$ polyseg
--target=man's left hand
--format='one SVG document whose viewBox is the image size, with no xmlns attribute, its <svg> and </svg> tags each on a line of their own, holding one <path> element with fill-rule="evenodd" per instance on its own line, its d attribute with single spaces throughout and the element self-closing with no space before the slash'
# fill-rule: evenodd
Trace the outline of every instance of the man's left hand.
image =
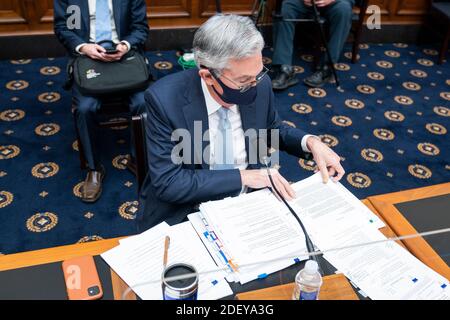
<svg viewBox="0 0 450 320">
<path fill-rule="evenodd" d="M 324 184 L 328 182 L 329 177 L 336 182 L 340 180 L 344 176 L 345 172 L 340 162 L 340 157 L 331 149 L 327 145 L 322 142 L 316 137 L 309 137 L 306 142 L 307 146 L 312 153 L 315 161 L 321 173 Z"/>
<path fill-rule="evenodd" d="M 118 61 L 122 59 L 122 58 L 128 51 L 128 46 L 123 43 L 119 43 L 116 47 L 116 48 L 118 51 L 117 53 L 111 54 L 103 54 L 104 58 L 110 62 L 114 61 Z"/>
</svg>

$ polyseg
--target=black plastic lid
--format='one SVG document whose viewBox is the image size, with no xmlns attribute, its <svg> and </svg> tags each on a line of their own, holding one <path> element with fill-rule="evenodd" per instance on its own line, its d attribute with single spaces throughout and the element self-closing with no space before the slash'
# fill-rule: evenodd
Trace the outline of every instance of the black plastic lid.
<svg viewBox="0 0 450 320">
<path fill-rule="evenodd" d="M 165 278 L 189 274 L 197 274 L 196 273 L 195 269 L 187 265 L 175 265 L 168 268 L 165 273 Z M 194 276 L 189 278 L 166 282 L 168 285 L 174 288 L 185 288 L 189 287 L 194 284 L 195 280 L 196 282 L 197 276 L 195 275 Z"/>
</svg>

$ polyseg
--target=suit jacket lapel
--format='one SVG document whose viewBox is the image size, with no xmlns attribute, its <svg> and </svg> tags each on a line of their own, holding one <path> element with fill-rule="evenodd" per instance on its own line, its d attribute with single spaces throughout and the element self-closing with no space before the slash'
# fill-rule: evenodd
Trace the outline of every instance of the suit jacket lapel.
<svg viewBox="0 0 450 320">
<path fill-rule="evenodd" d="M 194 85 L 188 89 L 185 93 L 187 100 L 187 104 L 183 107 L 183 111 L 187 125 L 187 128 L 191 134 L 191 146 L 192 154 L 191 159 L 193 159 L 195 164 L 201 163 L 202 167 L 205 169 L 209 169 L 209 164 L 204 161 L 206 158 L 209 162 L 210 151 L 209 153 L 209 141 L 204 141 L 203 136 L 206 131 L 209 130 L 209 126 L 207 109 L 201 85 L 200 77 L 196 73 L 197 69 L 192 70 L 193 76 L 191 81 Z M 209 135 L 205 138 L 209 139 Z"/>
<path fill-rule="evenodd" d="M 118 32 L 119 42 L 122 38 L 120 21 L 121 15 L 121 1 L 123 0 L 114 0 L 112 1 L 113 5 L 113 14 L 116 28 L 117 34 Z"/>
<path fill-rule="evenodd" d="M 88 1 L 82 0 L 80 1 L 78 1 L 81 13 L 82 21 L 84 28 L 83 26 L 82 30 L 86 30 L 86 38 L 87 42 L 89 42 L 90 36 L 90 14 Z"/>
</svg>

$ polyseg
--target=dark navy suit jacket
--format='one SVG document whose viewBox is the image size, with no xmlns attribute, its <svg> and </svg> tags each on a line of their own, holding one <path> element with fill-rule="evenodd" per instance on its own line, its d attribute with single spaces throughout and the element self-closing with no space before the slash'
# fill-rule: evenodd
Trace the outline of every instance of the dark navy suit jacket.
<svg viewBox="0 0 450 320">
<path fill-rule="evenodd" d="M 143 185 L 140 197 L 140 211 L 138 215 L 138 231 L 141 232 L 165 220 L 170 224 L 180 223 L 190 213 L 194 211 L 197 204 L 205 201 L 221 199 L 230 196 L 238 195 L 242 187 L 239 170 L 209 170 L 209 164 L 204 161 L 210 156 L 203 157 L 195 151 L 193 138 L 191 142 L 192 148 L 190 163 L 174 164 L 171 158 L 172 150 L 179 141 L 171 141 L 172 132 L 176 129 L 187 129 L 194 137 L 194 121 L 201 121 L 202 127 L 201 138 L 205 131 L 209 129 L 207 109 L 201 85 L 201 79 L 196 68 L 166 76 L 155 83 L 145 92 L 147 119 L 145 123 L 148 165 L 149 170 Z M 306 157 L 301 147 L 301 141 L 305 133 L 298 129 L 290 127 L 281 121 L 275 109 L 274 95 L 272 90 L 270 78 L 266 76 L 261 83 L 257 85 L 257 98 L 253 104 L 239 106 L 243 130 L 252 129 L 279 129 L 280 143 L 280 149 L 298 157 Z M 250 138 L 246 138 L 246 151 L 249 156 Z M 209 145 L 208 141 L 203 141 L 200 153 Z M 259 168 L 259 164 L 249 165 L 249 169 Z M 200 159 L 200 163 L 195 164 L 195 159 Z"/>
<path fill-rule="evenodd" d="M 60 41 L 72 56 L 76 54 L 75 48 L 80 44 L 89 42 L 90 28 L 88 0 L 54 0 L 54 30 L 55 34 Z M 118 35 L 120 41 L 128 41 L 132 47 L 136 47 L 142 50 L 148 36 L 149 30 L 146 15 L 146 5 L 145 0 L 113 0 L 113 10 L 114 18 Z M 67 8 L 72 5 L 79 6 L 81 13 L 81 28 L 69 30 L 67 26 L 67 19 L 71 16 L 72 12 L 67 13 Z"/>
</svg>

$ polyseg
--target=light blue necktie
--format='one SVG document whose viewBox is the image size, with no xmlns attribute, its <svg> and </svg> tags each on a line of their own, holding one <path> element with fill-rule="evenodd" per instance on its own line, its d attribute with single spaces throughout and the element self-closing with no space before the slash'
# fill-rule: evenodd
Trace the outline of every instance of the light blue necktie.
<svg viewBox="0 0 450 320">
<path fill-rule="evenodd" d="M 215 163 L 213 166 L 213 170 L 221 170 L 234 169 L 233 141 L 231 123 L 228 117 L 229 110 L 225 107 L 221 107 L 218 111 L 219 119 L 219 123 L 217 135 L 218 135 L 218 139 L 216 139 L 215 148 Z"/>
<path fill-rule="evenodd" d="M 97 43 L 104 40 L 112 40 L 112 33 L 111 18 L 108 0 L 96 0 L 96 38 L 95 40 Z"/>
</svg>

